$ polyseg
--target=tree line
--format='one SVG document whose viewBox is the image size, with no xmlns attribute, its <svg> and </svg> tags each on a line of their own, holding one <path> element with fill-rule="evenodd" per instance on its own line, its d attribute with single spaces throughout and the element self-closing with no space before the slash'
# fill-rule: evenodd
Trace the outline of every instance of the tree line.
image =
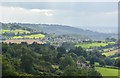
<svg viewBox="0 0 120 78">
<path fill-rule="evenodd" d="M 77 60 L 82 60 L 82 64 L 83 63 L 86 61 L 85 57 L 86 55 L 83 49 L 81 48 L 76 48 L 76 53 L 75 50 L 70 50 L 68 53 L 65 48 L 61 46 L 56 48 L 53 46 L 45 44 L 38 44 L 34 42 L 33 44 L 28 44 L 25 42 L 20 43 L 22 44 L 9 43 L 11 44 L 3 43 L 2 44 L 2 64 L 3 76 L 27 76 L 31 75 L 32 76 L 36 75 L 43 76 L 102 76 L 92 67 L 88 68 L 78 67 L 77 62 Z"/>
</svg>

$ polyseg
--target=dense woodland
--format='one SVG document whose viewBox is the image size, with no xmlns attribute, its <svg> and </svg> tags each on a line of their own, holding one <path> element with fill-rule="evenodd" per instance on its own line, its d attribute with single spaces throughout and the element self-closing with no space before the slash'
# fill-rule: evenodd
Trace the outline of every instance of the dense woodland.
<svg viewBox="0 0 120 78">
<path fill-rule="evenodd" d="M 77 63 L 75 62 L 78 60 L 82 61 L 80 62 L 85 62 L 86 55 L 87 55 L 82 48 L 76 48 L 76 51 L 78 51 L 78 53 L 74 52 L 66 52 L 66 50 L 62 47 L 57 48 L 57 49 L 52 46 L 45 45 L 41 45 L 36 43 L 29 45 L 27 43 L 15 44 L 8 44 L 4 43 L 2 44 L 3 52 L 3 71 L 3 76 L 9 75 L 11 76 L 28 75 L 32 75 L 49 76 L 70 76 L 68 75 L 77 76 L 100 76 L 100 73 L 99 73 L 92 68 L 86 68 L 78 67 Z"/>
<path fill-rule="evenodd" d="M 13 43 L 10 44 L 2 43 L 2 63 L 3 76 L 32 76 L 36 75 L 43 76 L 101 76 L 101 74 L 96 71 L 95 71 L 94 67 L 94 63 L 97 62 L 99 62 L 101 66 L 109 65 L 113 65 L 120 66 L 120 59 L 114 60 L 111 59 L 102 55 L 98 52 L 97 51 L 89 52 L 89 53 L 84 50 L 80 47 L 66 51 L 66 49 L 65 48 L 61 46 L 57 48 L 54 48 L 56 47 L 50 45 L 44 44 L 43 45 L 35 43 L 31 44 L 27 44 L 26 42 L 22 42 L 21 44 L 17 44 Z M 87 65 L 86 61 L 90 61 L 90 63 L 88 65 L 91 67 L 84 66 L 86 67 L 80 66 L 78 65 L 81 63 L 86 63 Z M 79 61 L 79 64 L 76 62 Z"/>
</svg>

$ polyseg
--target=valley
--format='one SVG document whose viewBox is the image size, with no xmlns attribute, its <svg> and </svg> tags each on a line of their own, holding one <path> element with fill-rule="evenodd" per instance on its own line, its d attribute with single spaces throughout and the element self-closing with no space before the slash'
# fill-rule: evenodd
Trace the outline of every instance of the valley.
<svg viewBox="0 0 120 78">
<path fill-rule="evenodd" d="M 48 75 L 57 76 L 61 75 L 65 76 L 70 74 L 66 73 L 71 70 L 71 73 L 76 73 L 74 74 L 72 75 L 76 75 L 87 76 L 87 73 L 90 71 L 96 72 L 96 74 L 89 73 L 88 75 L 90 76 L 94 75 L 99 76 L 99 75 L 106 76 L 116 76 L 119 74 L 117 74 L 119 67 L 120 56 L 119 49 L 120 49 L 118 45 L 119 45 L 118 39 L 116 38 L 114 34 L 105 34 L 96 32 L 81 30 L 83 29 L 75 29 L 80 32 L 76 32 L 78 33 L 83 32 L 81 34 L 77 34 L 72 32 L 68 32 L 68 30 L 61 29 L 59 25 L 58 26 L 52 25 L 44 25 L 44 23 L 42 28 L 42 24 L 37 26 L 38 25 L 24 24 L 13 24 L 15 23 L 10 24 L 6 24 L 2 23 L 3 28 L 0 32 L 2 36 L 2 41 L 3 55 L 3 60 L 5 60 L 6 61 L 2 63 L 7 63 L 10 64 L 9 71 L 4 71 L 3 75 L 9 72 L 9 73 L 16 75 L 42 75 L 40 76 Z M 28 62 L 32 65 L 27 69 L 26 70 L 26 66 L 22 65 L 22 61 L 23 63 Z M 68 28 L 72 31 L 75 31 L 70 29 L 72 28 L 70 27 L 66 26 L 61 27 L 64 28 Z M 27 58 L 35 60 L 31 63 L 29 61 L 29 59 L 27 62 Z M 100 38 L 100 36 L 94 36 L 96 35 L 103 35 L 104 37 Z M 14 73 L 11 72 L 11 66 L 14 70 Z M 80 73 L 81 69 L 84 74 L 76 74 Z M 22 66 L 23 71 L 22 69 L 16 66 Z M 85 67 L 87 72 L 85 72 L 83 70 Z M 85 35 L 80 35 L 84 32 Z M 51 31 L 50 32 L 46 32 L 44 31 L 46 31 Z M 52 31 L 54 31 L 56 32 L 51 32 Z M 90 35 L 93 34 L 94 32 L 94 35 Z M 35 57 L 36 58 L 36 62 L 35 59 Z M 26 59 L 26 61 L 23 60 Z M 13 63 L 13 64 L 10 63 L 14 62 Z M 4 70 L 6 70 L 5 67 Z M 111 72 L 115 71 L 114 72 L 114 73 Z M 43 27 L 45 26 L 46 28 Z M 74 67 L 75 69 L 72 68 Z M 77 72 L 72 72 L 75 71 Z"/>
</svg>

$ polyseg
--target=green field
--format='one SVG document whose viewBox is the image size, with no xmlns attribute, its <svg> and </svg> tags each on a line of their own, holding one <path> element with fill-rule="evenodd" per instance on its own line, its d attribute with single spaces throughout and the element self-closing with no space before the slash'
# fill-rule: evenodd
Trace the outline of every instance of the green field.
<svg viewBox="0 0 120 78">
<path fill-rule="evenodd" d="M 25 38 L 29 38 L 31 39 L 36 38 L 34 39 L 44 38 L 46 36 L 42 34 L 35 34 L 33 35 L 27 35 L 23 37 Z"/>
<path fill-rule="evenodd" d="M 106 56 L 111 56 L 117 53 L 113 52 L 108 52 L 106 53 L 101 53 Z"/>
<path fill-rule="evenodd" d="M 115 42 L 108 42 L 108 44 L 115 44 Z"/>
<path fill-rule="evenodd" d="M 119 51 L 117 50 L 113 50 L 113 51 L 102 53 L 103 55 L 107 56 L 111 56 L 117 53 L 119 53 Z"/>
<path fill-rule="evenodd" d="M 119 57 L 115 57 L 114 59 L 116 59 L 120 58 L 120 55 Z"/>
<path fill-rule="evenodd" d="M 15 36 L 10 39 L 24 39 L 22 38 L 29 39 L 35 39 L 44 38 L 46 36 L 42 34 L 33 34 L 35 35 L 31 35 L 19 36 Z"/>
<path fill-rule="evenodd" d="M 0 30 L 0 33 L 15 33 L 16 36 L 11 37 L 13 36 L 7 38 L 12 39 L 21 39 L 25 38 L 26 40 L 26 38 L 31 39 L 35 39 L 44 38 L 46 36 L 42 34 L 37 34 L 27 35 L 21 36 L 17 36 L 18 32 L 20 34 L 24 34 L 25 33 L 26 34 L 31 33 L 29 31 L 25 30 Z"/>
<path fill-rule="evenodd" d="M 104 53 L 107 52 L 109 52 L 111 49 L 111 51 L 115 49 L 113 48 L 106 48 L 105 50 L 104 48 Z"/>
<path fill-rule="evenodd" d="M 23 37 L 21 36 L 16 36 L 12 37 L 12 39 L 23 39 Z"/>
<path fill-rule="evenodd" d="M 25 34 L 30 33 L 29 31 L 25 30 L 0 30 L 0 33 L 15 33 L 15 35 L 17 35 L 19 31 L 20 34 L 27 33 Z"/>
<path fill-rule="evenodd" d="M 87 49 L 85 48 L 96 47 L 105 46 L 109 44 L 114 44 L 112 43 L 102 43 L 104 42 L 98 43 L 97 42 L 93 43 L 89 44 L 91 43 L 85 43 L 77 44 L 76 47 L 82 46 L 80 47 Z"/>
<path fill-rule="evenodd" d="M 118 76 L 118 73 L 120 72 L 120 69 L 119 72 L 118 71 L 117 69 L 108 68 L 100 67 L 96 67 L 95 69 L 100 73 L 101 73 L 102 76 Z"/>
</svg>

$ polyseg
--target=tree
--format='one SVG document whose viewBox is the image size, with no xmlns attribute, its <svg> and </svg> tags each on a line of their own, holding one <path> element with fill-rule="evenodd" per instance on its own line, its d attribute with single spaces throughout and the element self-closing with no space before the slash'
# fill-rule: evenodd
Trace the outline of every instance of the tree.
<svg viewBox="0 0 120 78">
<path fill-rule="evenodd" d="M 21 35 L 20 34 L 20 32 L 17 32 L 17 36 Z"/>
<path fill-rule="evenodd" d="M 105 66 L 105 62 L 106 61 L 102 60 L 98 63 L 102 66 Z"/>
<path fill-rule="evenodd" d="M 78 56 L 74 53 L 72 52 L 71 51 L 68 55 L 72 57 L 74 61 L 77 61 L 78 60 Z"/>
<path fill-rule="evenodd" d="M 111 38 L 106 38 L 105 40 L 107 43 L 110 39 Z"/>
<path fill-rule="evenodd" d="M 62 47 L 58 47 L 57 49 L 58 53 L 57 57 L 58 59 L 63 55 L 61 54 L 66 54 L 66 49 Z"/>
<path fill-rule="evenodd" d="M 91 57 L 90 60 L 90 65 L 93 66 L 94 66 L 95 61 L 93 57 Z"/>
<path fill-rule="evenodd" d="M 88 74 L 88 76 L 92 76 L 98 78 L 102 78 L 101 74 L 93 69 L 94 68 L 91 68 L 87 71 L 89 71 Z"/>
<path fill-rule="evenodd" d="M 67 66 L 64 70 L 62 76 L 77 76 L 77 69 L 76 68 L 71 66 Z"/>
<path fill-rule="evenodd" d="M 116 58 L 114 65 L 118 67 L 120 67 L 120 58 L 118 58 L 117 60 Z"/>
<path fill-rule="evenodd" d="M 80 56 L 79 59 L 82 63 L 86 61 L 84 57 L 82 56 Z"/>
<path fill-rule="evenodd" d="M 31 73 L 33 68 L 33 60 L 32 56 L 28 54 L 29 55 L 26 54 L 22 56 L 21 59 L 21 67 L 23 70 L 24 71 L 27 73 Z"/>
<path fill-rule="evenodd" d="M 60 58 L 60 68 L 63 69 L 67 66 L 70 65 L 71 66 L 75 66 L 75 63 L 71 56 L 65 55 L 64 56 Z"/>
<path fill-rule="evenodd" d="M 74 49 L 75 48 L 75 44 L 71 42 L 65 42 L 62 44 L 62 48 L 63 47 L 67 50 Z"/>
<path fill-rule="evenodd" d="M 88 53 L 84 50 L 83 49 L 82 47 L 76 47 L 76 48 L 69 51 L 69 52 L 73 52 L 74 53 L 78 56 L 84 56 L 84 58 L 87 54 Z"/>
<path fill-rule="evenodd" d="M 7 61 L 5 57 L 2 57 L 2 76 L 17 76 L 19 74 L 15 71 L 14 67 L 10 65 L 8 61 Z M 1 62 L 0 61 L 0 63 L 1 63 Z M 1 71 L 0 70 L 0 72 L 1 72 Z"/>
<path fill-rule="evenodd" d="M 118 39 L 112 38 L 111 37 L 111 41 L 116 42 L 117 40 Z"/>
<path fill-rule="evenodd" d="M 110 58 L 111 57 L 106 57 L 104 60 L 106 65 L 112 66 L 115 60 Z"/>
</svg>

